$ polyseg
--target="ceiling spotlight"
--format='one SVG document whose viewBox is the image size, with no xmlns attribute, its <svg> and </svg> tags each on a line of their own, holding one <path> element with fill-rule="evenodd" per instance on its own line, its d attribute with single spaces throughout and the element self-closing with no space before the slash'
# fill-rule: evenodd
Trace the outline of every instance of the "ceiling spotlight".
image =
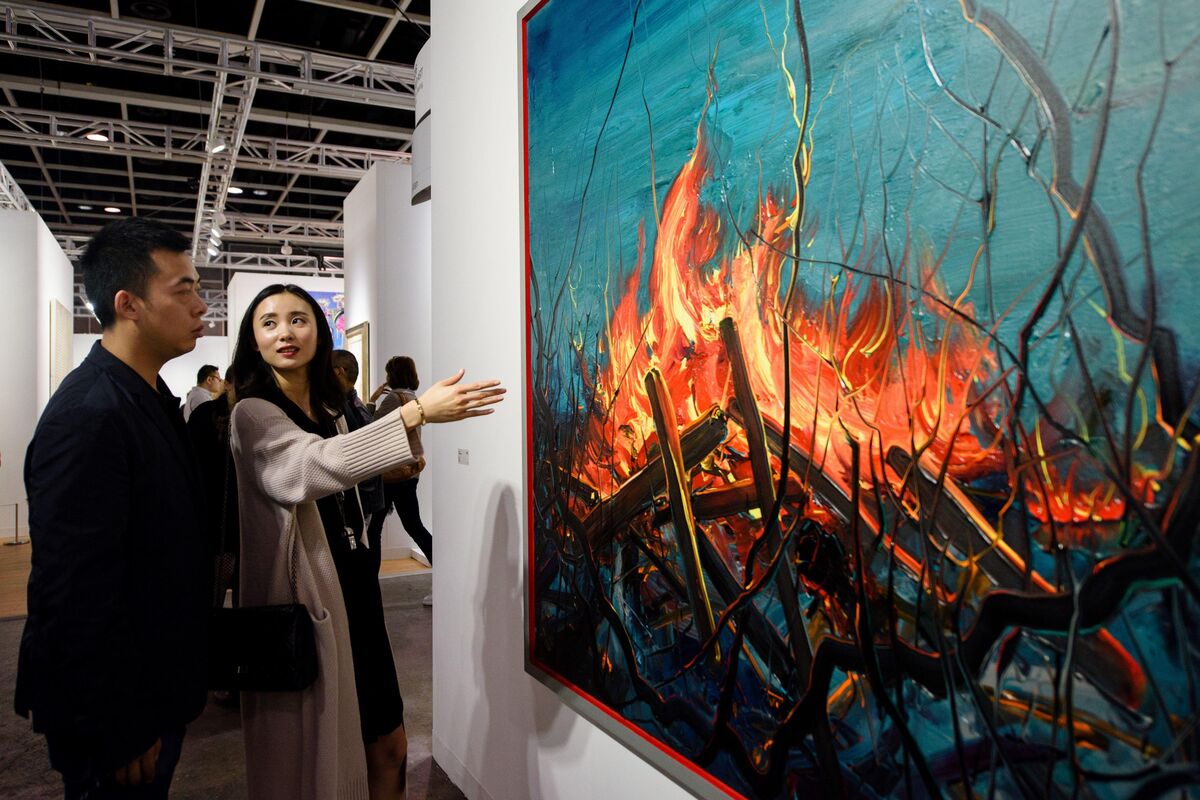
<svg viewBox="0 0 1200 800">
<path fill-rule="evenodd" d="M 293 249 L 289 242 L 285 240 L 283 244 L 280 248 L 280 253 L 285 256 L 289 256 L 293 254 Z"/>
<path fill-rule="evenodd" d="M 234 195 L 239 195 L 243 193 L 243 189 L 239 187 L 235 186 L 230 186 L 227 193 Z"/>
<path fill-rule="evenodd" d="M 208 322 L 208 326 L 210 329 L 215 327 L 215 321 L 211 320 Z"/>
<path fill-rule="evenodd" d="M 115 214 L 121 213 L 121 209 L 117 207 L 113 206 L 108 206 L 103 209 L 106 213 Z"/>
<path fill-rule="evenodd" d="M 85 306 L 88 310 L 90 312 L 94 313 L 94 307 L 91 301 L 85 301 Z"/>
<path fill-rule="evenodd" d="M 267 190 L 261 189 L 252 189 L 252 194 L 260 197 L 265 196 L 268 194 Z"/>
<path fill-rule="evenodd" d="M 91 211 L 94 207 L 90 205 L 78 205 L 78 210 L 85 211 Z"/>
<path fill-rule="evenodd" d="M 226 218 L 224 212 L 220 210 L 214 212 L 213 218 L 214 224 L 218 226 L 222 225 L 226 222 Z"/>
<path fill-rule="evenodd" d="M 218 243 L 222 240 L 222 233 L 220 228 L 214 226 L 210 231 L 210 239 Z"/>
<path fill-rule="evenodd" d="M 99 132 L 93 132 L 85 135 L 85 139 L 96 142 L 109 142 L 109 136 Z"/>
<path fill-rule="evenodd" d="M 215 258 L 220 254 L 220 250 L 216 247 L 211 244 L 207 248 L 207 252 L 210 258 Z"/>
<path fill-rule="evenodd" d="M 209 150 L 210 154 L 217 154 L 227 150 L 227 145 L 224 139 L 217 137 L 212 143 Z"/>
</svg>

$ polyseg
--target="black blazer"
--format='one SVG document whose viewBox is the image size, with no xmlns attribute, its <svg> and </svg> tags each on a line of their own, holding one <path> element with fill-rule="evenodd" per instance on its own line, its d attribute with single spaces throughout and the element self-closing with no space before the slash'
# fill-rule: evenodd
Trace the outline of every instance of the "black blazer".
<svg viewBox="0 0 1200 800">
<path fill-rule="evenodd" d="M 207 623 L 212 574 L 202 528 L 203 493 L 176 399 L 159 377 L 157 395 L 136 372 L 96 343 L 84 362 L 65 379 L 44 410 L 26 454 L 25 483 L 28 497 L 32 563 L 28 592 L 28 616 L 21 641 L 15 699 L 17 713 L 32 717 L 34 730 L 68 738 L 105 768 L 121 766 L 147 750 L 167 725 L 189 722 L 201 713 L 206 699 Z"/>
</svg>

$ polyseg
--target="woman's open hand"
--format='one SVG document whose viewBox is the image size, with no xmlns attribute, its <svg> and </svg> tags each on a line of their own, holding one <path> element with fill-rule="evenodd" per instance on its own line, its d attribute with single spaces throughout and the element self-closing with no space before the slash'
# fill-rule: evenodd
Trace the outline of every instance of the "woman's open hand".
<svg viewBox="0 0 1200 800">
<path fill-rule="evenodd" d="M 500 380 L 489 380 L 461 383 L 466 370 L 460 370 L 454 375 L 435 383 L 419 397 L 419 403 L 424 412 L 424 421 L 431 423 L 449 422 L 493 413 L 495 409 L 489 407 L 501 401 L 507 390 L 500 386 Z M 415 415 L 419 418 L 420 412 L 414 408 Z"/>
</svg>

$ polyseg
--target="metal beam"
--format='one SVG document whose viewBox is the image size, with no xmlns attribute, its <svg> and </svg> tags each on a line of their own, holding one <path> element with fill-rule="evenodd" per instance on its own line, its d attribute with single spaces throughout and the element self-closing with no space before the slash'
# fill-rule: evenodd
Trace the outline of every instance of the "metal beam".
<svg viewBox="0 0 1200 800">
<path fill-rule="evenodd" d="M 30 202 L 11 173 L 0 162 L 0 208 L 24 210 L 33 210 Z"/>
<path fill-rule="evenodd" d="M 191 214 L 196 197 L 194 193 L 159 191 L 142 189 L 137 192 L 142 199 L 138 207 L 158 211 L 177 211 L 183 214 Z M 331 213 L 340 213 L 343 206 L 290 202 L 286 204 L 289 209 L 308 210 L 319 212 L 321 218 Z M 28 190 L 26 194 L 32 202 L 53 202 L 52 195 L 43 194 L 37 191 L 47 187 L 42 181 L 27 181 L 23 183 Z M 271 205 L 273 201 L 268 198 L 247 198 L 243 196 L 238 198 L 237 202 L 248 214 L 259 210 L 247 206 L 264 207 Z M 110 187 L 102 186 L 59 182 L 55 185 L 62 190 L 111 190 L 118 192 L 125 190 L 115 186 Z M 67 206 L 88 205 L 96 207 L 104 205 L 103 201 L 62 194 L 62 200 Z M 193 203 L 164 205 L 144 203 L 146 197 L 161 199 L 181 199 L 193 201 Z"/>
<path fill-rule="evenodd" d="M 247 214 L 226 213 L 223 239 L 229 241 L 242 241 L 251 240 L 281 242 L 338 249 L 342 248 L 344 227 L 341 222 Z"/>
<path fill-rule="evenodd" d="M 351 0 L 300 0 L 306 3 L 369 15 L 383 17 L 393 16 L 394 12 L 383 6 L 377 6 Z M 415 24 L 425 27 L 430 27 L 431 21 L 429 15 L 415 14 L 407 14 L 408 18 Z M 405 1 L 404 6 L 405 12 L 410 3 Z"/>
<path fill-rule="evenodd" d="M 261 89 L 406 109 L 415 108 L 415 71 L 412 66 L 383 64 L 304 50 L 299 48 L 255 42 L 187 28 L 155 26 L 140 20 L 118 20 L 93 16 L 59 7 L 11 3 L 5 6 L 5 23 L 0 38 L 11 54 L 198 80 L 215 83 L 220 75 L 260 78 Z"/>
<path fill-rule="evenodd" d="M 138 215 L 138 207 L 133 165 L 133 160 L 131 155 L 126 155 L 126 167 L 128 179 L 128 189 L 130 198 L 131 212 L 134 217 Z M 128 113 L 126 104 L 123 101 L 120 105 L 122 120 L 128 121 Z M 114 17 L 116 10 L 117 0 L 113 0 L 113 5 Z"/>
<path fill-rule="evenodd" d="M 248 116 L 258 84 L 258 78 L 228 81 L 228 76 L 222 75 L 214 87 L 206 150 L 207 157 L 200 177 L 200 195 L 196 208 L 192 238 L 194 259 L 200 253 L 210 254 L 204 241 L 217 229 L 219 233 L 219 215 L 223 214 L 227 196 L 243 143 Z M 213 249 L 220 250 L 220 244 L 217 240 Z"/>
<path fill-rule="evenodd" d="M 295 185 L 298 181 L 300 175 L 292 175 L 269 212 L 272 216 L 276 214 Z M 314 141 L 318 143 L 323 142 L 326 133 L 322 131 L 316 135 Z"/>
<path fill-rule="evenodd" d="M 221 269 L 228 272 L 245 271 L 274 272 L 292 274 L 311 274 L 318 271 L 332 277 L 342 277 L 345 258 L 341 255 L 323 255 L 297 253 L 287 256 L 276 253 L 264 253 L 237 251 L 224 251 L 203 268 L 208 269 Z M 91 237 L 65 234 L 56 234 L 55 238 L 66 255 L 73 260 L 80 256 Z M 81 284 L 77 284 L 77 293 L 82 296 L 84 292 Z"/>
<path fill-rule="evenodd" d="M 4 74 L 0 76 L 0 87 L 23 92 L 114 103 L 124 102 L 135 106 L 201 115 L 205 115 L 210 107 L 209 103 L 199 100 L 59 81 L 49 82 L 29 77 Z M 252 108 L 249 115 L 250 121 L 277 125 L 394 139 L 403 142 L 410 141 L 413 132 L 411 128 L 390 126 L 376 123 L 350 121 L 317 116 L 302 115 L 261 108 Z"/>
<path fill-rule="evenodd" d="M 123 178 L 127 173 L 123 170 L 118 170 L 58 164 L 55 169 L 65 172 L 74 172 L 93 176 L 99 175 Z M 85 184 L 56 182 L 55 187 L 92 190 L 120 190 L 119 186 L 93 183 Z M 140 180 L 154 179 L 178 183 L 186 183 L 190 177 L 172 175 L 135 172 L 135 177 Z M 339 201 L 345 197 L 346 191 L 313 188 L 305 186 L 301 192 L 315 196 L 337 198 Z M 283 187 L 272 184 L 256 184 L 238 181 L 237 186 L 249 192 L 259 188 L 272 193 L 282 192 Z M 145 189 L 140 193 L 165 197 L 195 198 L 195 194 L 190 192 L 186 194 L 155 189 Z M 331 205 L 287 203 L 287 205 L 300 208 L 327 209 L 341 208 L 341 202 Z M 27 169 L 38 169 L 36 162 L 9 159 L 5 163 L 11 167 L 19 167 Z M 275 201 L 268 199 L 241 196 L 237 202 L 242 203 L 268 204 Z M 25 182 L 26 187 L 48 186 L 44 180 L 30 179 Z M 90 202 L 82 200 L 78 202 Z"/>
<path fill-rule="evenodd" d="M 121 170 L 81 165 L 55 164 L 57 170 L 81 173 L 89 175 L 101 175 L 122 178 L 126 176 L 126 170 Z M 190 180 L 194 180 L 195 176 L 143 173 L 145 172 L 135 172 L 135 177 L 142 179 L 154 179 L 171 182 L 186 183 Z M 34 170 L 38 169 L 37 163 L 15 159 L 9 159 L 5 162 L 11 167 L 17 167 Z M 86 188 L 112 189 L 116 187 L 94 185 Z"/>
<path fill-rule="evenodd" d="M 57 189 L 36 143 L 21 141 L 16 144 L 28 146 L 43 177 L 63 216 L 70 222 L 70 215 L 59 196 Z M 16 109 L 15 99 L 10 90 L 4 89 L 3 93 L 10 104 Z"/>
<path fill-rule="evenodd" d="M 133 155 L 199 164 L 205 164 L 208 132 L 198 129 L 23 109 L 11 105 L 0 109 L 0 143 L 30 146 L 31 138 L 44 142 L 43 146 L 120 156 Z M 237 166 L 265 171 L 357 180 L 376 162 L 409 161 L 410 155 L 390 151 L 244 135 Z M 95 142 L 85 138 L 88 133 L 102 132 L 109 141 Z"/>
</svg>

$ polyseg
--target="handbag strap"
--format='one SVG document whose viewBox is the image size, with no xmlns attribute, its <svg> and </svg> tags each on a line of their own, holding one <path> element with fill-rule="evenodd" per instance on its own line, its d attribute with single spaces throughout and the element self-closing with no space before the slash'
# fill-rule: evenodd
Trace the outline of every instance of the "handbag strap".
<svg viewBox="0 0 1200 800">
<path fill-rule="evenodd" d="M 298 516 L 297 507 L 293 506 L 289 518 L 287 531 L 289 551 L 289 581 L 292 603 L 299 603 L 297 584 L 297 574 L 299 570 L 298 559 L 299 548 L 296 542 L 298 535 Z"/>
</svg>

